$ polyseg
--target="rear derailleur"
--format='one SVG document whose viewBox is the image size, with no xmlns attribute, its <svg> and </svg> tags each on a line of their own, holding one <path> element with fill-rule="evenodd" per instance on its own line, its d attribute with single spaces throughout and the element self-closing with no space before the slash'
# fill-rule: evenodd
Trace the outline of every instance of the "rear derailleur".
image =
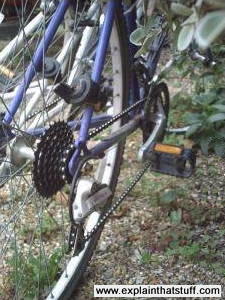
<svg viewBox="0 0 225 300">
<path fill-rule="evenodd" d="M 69 238 L 69 245 L 68 250 L 69 252 L 73 251 L 73 255 L 78 255 L 83 249 L 85 245 L 85 231 L 88 231 L 92 228 L 88 228 L 88 224 L 85 223 L 87 218 L 91 213 L 101 211 L 105 206 L 107 202 L 112 195 L 112 191 L 110 189 L 108 185 L 100 183 L 94 179 L 91 175 L 93 169 L 92 165 L 88 161 L 94 157 L 83 157 L 80 161 L 72 182 L 70 200 L 70 212 L 71 226 Z"/>
</svg>

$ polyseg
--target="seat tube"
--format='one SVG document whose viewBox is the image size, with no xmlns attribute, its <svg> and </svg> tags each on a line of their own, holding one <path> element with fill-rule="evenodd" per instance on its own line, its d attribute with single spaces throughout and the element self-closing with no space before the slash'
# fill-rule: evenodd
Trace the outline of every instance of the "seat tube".
<svg viewBox="0 0 225 300">
<path fill-rule="evenodd" d="M 100 83 L 101 76 L 104 66 L 108 47 L 114 21 L 117 6 L 120 0 L 110 0 L 106 6 L 106 11 L 104 20 L 103 25 L 101 29 L 99 40 L 96 53 L 94 64 L 91 76 L 92 81 L 96 83 Z M 81 126 L 78 139 L 75 142 L 76 150 L 71 159 L 69 163 L 69 170 L 72 177 L 75 172 L 77 165 L 78 161 L 82 148 L 85 149 L 88 136 L 89 129 L 91 124 L 91 120 L 93 113 L 93 107 L 90 106 L 84 110 L 83 117 L 82 116 Z"/>
<path fill-rule="evenodd" d="M 129 105 L 131 105 L 138 101 L 140 98 L 139 86 L 136 74 L 135 72 L 132 72 L 130 78 L 130 90 L 129 101 Z M 132 32 L 137 28 L 136 19 L 137 19 L 136 8 L 135 8 L 125 15 L 126 22 L 128 34 L 128 38 Z M 138 47 L 133 44 L 129 41 L 129 64 L 134 67 L 134 59 L 135 55 L 138 50 Z M 125 4 L 124 9 L 126 12 L 129 8 L 129 6 L 127 5 L 126 6 Z"/>
<path fill-rule="evenodd" d="M 120 1 L 121 0 L 110 0 L 107 4 L 106 8 L 106 12 L 104 21 L 100 36 L 96 54 L 95 59 L 94 65 L 92 73 L 92 80 L 97 83 L 99 83 L 101 78 L 101 76 L 104 66 L 107 51 L 109 43 L 110 36 L 112 31 L 113 24 L 115 17 L 116 9 Z"/>
</svg>

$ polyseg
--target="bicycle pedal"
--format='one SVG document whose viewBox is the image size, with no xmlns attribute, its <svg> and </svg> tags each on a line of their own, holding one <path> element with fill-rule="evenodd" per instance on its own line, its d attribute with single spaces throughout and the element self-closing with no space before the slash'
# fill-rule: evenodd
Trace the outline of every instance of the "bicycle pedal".
<svg viewBox="0 0 225 300">
<path fill-rule="evenodd" d="M 152 169 L 153 171 L 169 175 L 181 177 L 188 177 L 192 175 L 195 169 L 196 163 L 196 152 L 191 149 L 186 149 L 182 147 L 171 145 L 157 143 L 153 145 L 152 150 L 149 154 L 149 158 L 152 162 Z"/>
</svg>

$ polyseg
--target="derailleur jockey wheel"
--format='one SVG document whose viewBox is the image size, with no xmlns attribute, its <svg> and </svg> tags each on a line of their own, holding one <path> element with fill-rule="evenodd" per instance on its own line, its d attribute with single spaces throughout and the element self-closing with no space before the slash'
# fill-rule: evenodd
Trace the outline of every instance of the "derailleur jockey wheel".
<svg viewBox="0 0 225 300">
<path fill-rule="evenodd" d="M 69 176 L 67 167 L 69 159 L 71 155 L 74 150 L 73 141 L 74 140 L 72 131 L 65 122 L 59 121 L 50 126 L 45 132 L 37 146 L 37 149 L 35 153 L 35 159 L 33 165 L 33 178 L 34 184 L 38 193 L 42 196 L 47 198 L 52 196 L 62 189 L 68 180 Z"/>
</svg>

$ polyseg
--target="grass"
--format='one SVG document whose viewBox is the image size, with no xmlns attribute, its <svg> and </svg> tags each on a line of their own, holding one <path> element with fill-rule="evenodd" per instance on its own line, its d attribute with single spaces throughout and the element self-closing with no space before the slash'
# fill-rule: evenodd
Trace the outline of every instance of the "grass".
<svg viewBox="0 0 225 300">
<path fill-rule="evenodd" d="M 46 212 L 45 212 L 42 217 L 41 225 L 41 229 L 39 225 L 38 228 L 35 228 L 31 225 L 33 224 L 26 224 L 21 230 L 21 234 L 24 238 L 28 238 L 32 233 L 33 237 L 34 238 L 40 238 L 40 236 L 44 236 L 46 238 L 50 237 L 53 233 L 59 229 L 59 225 L 56 222 L 53 217 Z"/>
<path fill-rule="evenodd" d="M 159 181 L 155 187 L 151 189 L 151 194 L 149 198 L 155 199 L 154 205 L 160 207 L 163 216 L 158 221 L 161 223 L 169 223 L 169 229 L 163 233 L 161 239 L 158 243 L 157 247 L 162 255 L 175 257 L 179 260 L 186 261 L 201 265 L 209 270 L 213 270 L 216 274 L 225 275 L 224 261 L 225 263 L 225 255 L 224 251 L 221 251 L 221 244 L 225 230 L 224 215 L 219 206 L 211 207 L 212 204 L 208 203 L 204 200 L 197 203 L 190 196 L 190 192 L 193 187 L 190 180 L 179 181 L 179 188 L 173 188 L 174 182 L 169 177 L 161 176 Z M 151 263 L 151 257 L 144 253 L 142 260 L 143 264 L 147 265 Z M 218 233 L 210 234 L 210 226 L 213 222 L 218 229 Z M 197 228 L 204 228 L 201 234 L 196 241 L 195 235 Z M 148 193 L 144 187 L 145 193 Z M 169 188 L 165 191 L 165 187 Z M 149 205 L 153 205 L 151 201 Z"/>
<path fill-rule="evenodd" d="M 18 253 L 14 255 L 8 262 L 11 266 L 13 270 L 10 275 L 10 282 L 11 286 L 15 288 L 15 293 L 19 299 L 38 299 L 40 291 L 48 288 L 48 282 L 54 282 L 58 272 L 60 271 L 60 267 L 59 263 L 63 255 L 61 249 L 55 249 L 52 255 L 48 258 L 42 251 L 38 257 L 30 254 L 27 258 L 22 254 Z"/>
<path fill-rule="evenodd" d="M 225 213 L 222 208 L 225 204 L 223 199 L 224 191 L 224 183 L 223 176 L 224 172 L 222 159 L 215 156 L 208 157 L 198 154 L 198 165 L 195 174 L 190 178 L 184 179 L 160 174 L 153 172 L 147 172 L 141 181 L 129 195 L 137 200 L 141 198 L 146 200 L 148 206 L 152 208 L 152 217 L 144 230 L 142 240 L 142 247 L 139 254 L 138 259 L 142 266 L 147 268 L 153 263 L 160 265 L 160 261 L 153 258 L 159 256 L 174 258 L 177 261 L 185 262 L 203 266 L 207 270 L 212 271 L 220 275 L 224 276 L 225 272 L 225 253 L 223 245 L 224 241 L 225 225 Z M 170 144 L 186 145 L 190 142 L 182 136 L 168 135 L 164 141 Z M 131 163 L 127 161 L 124 167 L 130 170 L 130 164 L 135 168 L 136 164 L 135 157 L 131 148 L 131 154 L 127 156 L 132 158 L 133 162 Z M 138 139 L 135 135 L 132 141 L 136 140 L 136 148 L 140 144 Z M 160 232 L 160 239 L 156 237 L 158 232 Z M 130 181 L 126 177 L 125 185 Z M 158 229 L 163 227 L 165 230 Z"/>
</svg>

